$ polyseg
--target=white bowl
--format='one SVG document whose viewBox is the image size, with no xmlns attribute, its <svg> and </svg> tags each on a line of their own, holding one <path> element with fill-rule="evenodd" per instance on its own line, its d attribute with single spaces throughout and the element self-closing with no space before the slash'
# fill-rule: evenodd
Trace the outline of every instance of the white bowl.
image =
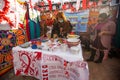
<svg viewBox="0 0 120 80">
<path fill-rule="evenodd" d="M 80 40 L 81 39 L 73 38 L 68 38 L 67 41 L 70 42 L 79 42 Z"/>
<path fill-rule="evenodd" d="M 68 47 L 77 46 L 79 43 L 80 45 L 80 39 L 72 38 L 68 39 L 67 40 Z"/>
</svg>

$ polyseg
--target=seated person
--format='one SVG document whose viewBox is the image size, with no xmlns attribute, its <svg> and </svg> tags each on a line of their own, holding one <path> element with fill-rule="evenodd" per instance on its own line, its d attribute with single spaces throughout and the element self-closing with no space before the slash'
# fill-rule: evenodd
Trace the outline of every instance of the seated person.
<svg viewBox="0 0 120 80">
<path fill-rule="evenodd" d="M 54 21 L 53 26 L 51 37 L 52 38 L 58 37 L 63 38 L 65 38 L 69 32 L 70 33 L 72 30 L 72 26 L 70 22 L 66 20 L 66 19 L 63 12 L 59 12 L 56 16 L 56 20 Z"/>
</svg>

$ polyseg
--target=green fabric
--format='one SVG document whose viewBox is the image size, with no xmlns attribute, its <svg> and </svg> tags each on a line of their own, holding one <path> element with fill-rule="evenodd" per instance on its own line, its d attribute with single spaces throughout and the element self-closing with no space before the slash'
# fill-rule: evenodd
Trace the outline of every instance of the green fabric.
<svg viewBox="0 0 120 80">
<path fill-rule="evenodd" d="M 29 23 L 30 29 L 30 40 L 35 38 L 35 22 L 30 19 Z"/>
<path fill-rule="evenodd" d="M 40 27 L 39 16 L 37 16 L 37 20 L 36 27 L 36 38 L 40 37 Z"/>
</svg>

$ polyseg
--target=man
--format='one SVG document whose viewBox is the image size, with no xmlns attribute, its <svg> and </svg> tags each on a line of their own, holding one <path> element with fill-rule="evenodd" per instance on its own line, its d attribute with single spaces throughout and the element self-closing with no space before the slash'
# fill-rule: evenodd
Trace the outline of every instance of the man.
<svg viewBox="0 0 120 80">
<path fill-rule="evenodd" d="M 99 16 L 98 22 L 94 29 L 95 33 L 93 40 L 92 39 L 91 55 L 89 59 L 86 60 L 89 61 L 94 61 L 95 63 L 101 63 L 103 59 L 105 53 L 105 56 L 107 56 L 109 51 L 111 48 L 111 44 L 112 38 L 115 33 L 116 29 L 116 26 L 114 22 L 108 19 L 108 17 L 106 13 L 101 13 Z M 94 60 L 94 58 L 97 51 L 99 54 L 100 54 L 97 60 L 95 61 Z"/>
</svg>

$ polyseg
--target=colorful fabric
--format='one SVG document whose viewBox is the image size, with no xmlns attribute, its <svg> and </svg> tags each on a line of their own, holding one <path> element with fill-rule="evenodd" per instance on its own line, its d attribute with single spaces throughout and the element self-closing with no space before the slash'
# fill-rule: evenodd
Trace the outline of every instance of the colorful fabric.
<svg viewBox="0 0 120 80">
<path fill-rule="evenodd" d="M 25 31 L 21 28 L 20 28 L 15 31 L 14 32 L 16 36 L 16 45 L 20 45 L 26 42 L 25 33 Z"/>
<path fill-rule="evenodd" d="M 3 53 L 5 54 L 0 53 L 0 75 L 1 75 L 8 71 L 9 70 L 13 67 L 13 58 L 11 52 L 12 54 L 12 51 L 8 51 L 8 52 Z"/>
<path fill-rule="evenodd" d="M 16 41 L 16 37 L 15 34 L 6 30 L 1 30 L 0 33 L 0 53 L 5 53 L 11 50 L 13 46 L 15 46 Z"/>
<path fill-rule="evenodd" d="M 26 36 L 27 40 L 30 41 L 30 31 L 29 22 L 30 18 L 29 13 L 29 5 L 27 4 L 26 3 L 27 9 L 25 16 L 25 24 Z"/>
<path fill-rule="evenodd" d="M 36 33 L 35 35 L 36 29 L 35 30 L 36 26 L 36 23 L 32 20 L 30 18 L 28 25 L 29 23 L 30 35 L 30 40 L 34 39 L 36 35 Z"/>
</svg>

